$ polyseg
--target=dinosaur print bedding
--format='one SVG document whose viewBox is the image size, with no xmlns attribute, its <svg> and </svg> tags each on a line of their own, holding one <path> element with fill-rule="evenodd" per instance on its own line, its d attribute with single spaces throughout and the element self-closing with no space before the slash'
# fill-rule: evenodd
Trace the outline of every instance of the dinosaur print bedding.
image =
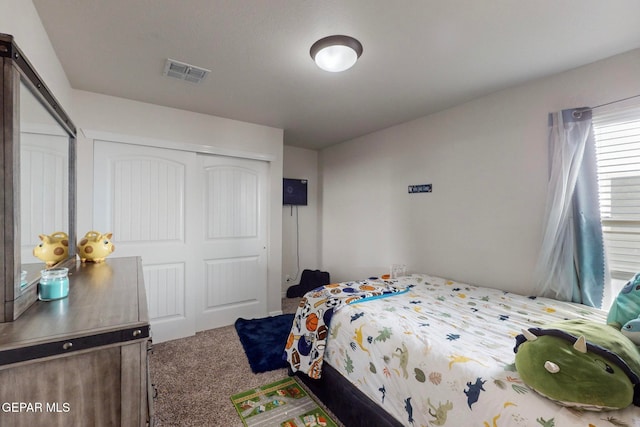
<svg viewBox="0 0 640 427">
<path fill-rule="evenodd" d="M 391 415 L 406 426 L 488 426 L 534 426 L 551 427 L 570 426 L 599 427 L 640 426 L 640 408 L 631 406 L 622 411 L 602 412 L 583 412 L 563 407 L 533 392 L 521 381 L 514 365 L 515 338 L 524 328 L 570 318 L 583 318 L 605 323 L 607 312 L 576 304 L 561 302 L 545 298 L 529 298 L 493 289 L 474 286 L 426 275 L 415 274 L 394 280 L 392 286 L 409 292 L 373 300 L 353 300 L 333 311 L 324 352 L 324 363 L 328 363 Z"/>
</svg>

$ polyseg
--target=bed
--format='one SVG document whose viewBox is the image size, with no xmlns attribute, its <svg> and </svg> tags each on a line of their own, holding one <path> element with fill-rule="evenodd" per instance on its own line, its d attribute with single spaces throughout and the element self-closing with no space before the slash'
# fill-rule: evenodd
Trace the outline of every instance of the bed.
<svg viewBox="0 0 640 427">
<path fill-rule="evenodd" d="M 370 279 L 331 285 L 337 287 L 308 292 L 301 301 L 287 345 L 287 353 L 291 368 L 346 425 L 464 426 L 640 426 L 640 408 L 632 405 L 623 410 L 602 412 L 580 411 L 561 406 L 535 393 L 524 384 L 515 369 L 514 339 L 523 329 L 563 319 L 582 318 L 604 323 L 607 312 L 586 306 L 541 298 L 526 297 L 493 289 L 480 287 L 422 274 L 414 274 L 393 280 Z M 293 360 L 291 356 L 305 339 L 312 345 L 306 350 L 311 360 Z M 323 319 L 329 326 L 326 332 L 314 338 L 306 327 L 321 328 Z M 315 311 L 321 322 L 309 326 L 304 320 Z M 328 295 L 337 295 L 336 300 L 327 305 Z"/>
</svg>

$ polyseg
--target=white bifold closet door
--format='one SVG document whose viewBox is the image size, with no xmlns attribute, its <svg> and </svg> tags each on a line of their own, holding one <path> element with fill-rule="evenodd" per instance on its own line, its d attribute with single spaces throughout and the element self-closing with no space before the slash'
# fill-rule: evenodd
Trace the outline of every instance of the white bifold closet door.
<svg viewBox="0 0 640 427">
<path fill-rule="evenodd" d="M 95 140 L 94 151 L 94 223 L 99 232 L 112 231 L 116 249 L 112 256 L 142 256 L 142 261 L 153 337 L 156 342 L 192 335 L 197 331 L 231 324 L 239 317 L 260 317 L 266 315 L 266 184 L 268 169 L 266 162 L 201 154 L 185 151 Z"/>
</svg>

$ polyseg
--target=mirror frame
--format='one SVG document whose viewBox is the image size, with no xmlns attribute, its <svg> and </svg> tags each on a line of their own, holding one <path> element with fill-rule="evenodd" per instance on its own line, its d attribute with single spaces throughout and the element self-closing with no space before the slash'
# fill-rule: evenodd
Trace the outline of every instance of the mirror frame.
<svg viewBox="0 0 640 427">
<path fill-rule="evenodd" d="M 56 266 L 75 266 L 76 254 L 76 127 L 28 60 L 16 44 L 13 36 L 0 33 L 0 91 L 3 101 L 0 105 L 0 118 L 2 125 L 0 139 L 3 148 L 0 154 L 0 165 L 2 172 L 0 176 L 0 199 L 2 203 L 0 221 L 0 230 L 4 231 L 3 242 L 4 255 L 0 257 L 0 272 L 4 284 L 0 288 L 0 323 L 13 321 L 37 300 L 37 284 L 39 276 L 30 282 L 24 290 L 16 292 L 16 281 L 19 282 L 22 269 L 20 247 L 20 112 L 20 82 L 24 83 L 39 101 L 69 135 L 68 212 L 69 255 L 67 259 L 60 262 Z"/>
</svg>

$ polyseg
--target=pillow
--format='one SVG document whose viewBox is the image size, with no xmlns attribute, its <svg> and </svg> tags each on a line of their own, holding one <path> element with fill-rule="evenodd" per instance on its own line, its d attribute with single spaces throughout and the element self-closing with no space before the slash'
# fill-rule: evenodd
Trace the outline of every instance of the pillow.
<svg viewBox="0 0 640 427">
<path fill-rule="evenodd" d="M 582 319 L 575 319 L 550 324 L 543 328 L 529 328 L 516 338 L 515 357 L 516 368 L 523 382 L 540 394 L 564 406 L 575 407 L 585 410 L 600 411 L 622 409 L 633 403 L 640 406 L 640 352 L 633 342 L 616 329 L 604 324 Z"/>
</svg>

